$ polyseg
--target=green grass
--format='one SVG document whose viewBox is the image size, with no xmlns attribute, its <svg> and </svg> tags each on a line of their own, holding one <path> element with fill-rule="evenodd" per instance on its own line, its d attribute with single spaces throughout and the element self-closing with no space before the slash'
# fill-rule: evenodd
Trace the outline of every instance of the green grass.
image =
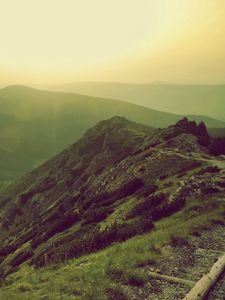
<svg viewBox="0 0 225 300">
<path fill-rule="evenodd" d="M 133 207 L 137 201 L 137 199 L 133 197 L 129 197 L 126 202 L 124 199 L 122 199 L 121 204 L 117 206 L 115 212 L 114 212 L 108 216 L 105 220 L 100 223 L 100 227 L 102 231 L 103 230 L 108 226 L 108 227 L 112 226 L 115 222 L 115 221 L 119 224 L 124 222 L 125 219 L 127 214 Z M 115 205 L 117 204 L 116 202 Z"/>
<path fill-rule="evenodd" d="M 153 264 L 164 254 L 160 250 L 166 244 L 170 243 L 171 239 L 175 237 L 179 237 L 186 240 L 193 231 L 198 230 L 209 225 L 215 220 L 222 219 L 222 214 L 224 211 L 224 205 L 219 196 L 215 194 L 213 197 L 205 196 L 200 201 L 196 198 L 190 199 L 185 208 L 181 211 L 156 223 L 155 229 L 150 233 L 135 237 L 123 243 L 114 245 L 102 251 L 76 259 L 70 260 L 67 264 L 36 270 L 25 264 L 15 273 L 8 277 L 4 286 L 0 291 L 0 299 L 58 299 L 88 299 L 99 300 L 109 299 L 113 296 L 109 293 L 121 295 L 122 299 L 128 299 L 126 293 L 123 288 L 123 284 L 142 286 L 146 285 L 147 279 L 146 274 L 138 267 Z M 193 216 L 193 212 L 198 206 L 198 213 Z M 210 208 L 214 204 L 214 211 Z"/>
</svg>

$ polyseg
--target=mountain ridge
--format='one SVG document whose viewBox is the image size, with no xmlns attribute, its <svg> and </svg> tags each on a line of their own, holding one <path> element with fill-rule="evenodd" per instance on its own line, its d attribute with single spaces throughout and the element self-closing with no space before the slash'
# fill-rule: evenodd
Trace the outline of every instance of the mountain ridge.
<svg viewBox="0 0 225 300">
<path fill-rule="evenodd" d="M 193 218 L 193 209 L 197 212 L 198 222 L 203 226 L 210 210 L 210 220 L 216 219 L 221 224 L 224 212 L 222 198 L 225 190 L 224 179 L 225 160 L 222 156 L 212 157 L 210 145 L 215 141 L 208 134 L 204 123 L 197 124 L 185 118 L 167 128 L 155 130 L 128 120 L 124 117 L 116 116 L 98 123 L 87 131 L 82 138 L 37 168 L 10 185 L 0 193 L 0 267 L 3 284 L 3 291 L 9 291 L 14 278 L 26 270 L 32 269 L 35 274 L 58 269 L 63 264 L 76 264 L 76 259 L 85 260 L 87 255 L 96 257 L 111 247 L 119 247 L 128 242 L 136 241 L 137 245 L 129 250 L 135 252 L 139 247 L 143 261 L 139 259 L 139 266 L 151 266 L 154 255 L 159 255 L 160 239 L 150 247 L 146 244 L 144 249 L 138 241 L 142 240 L 145 244 L 150 237 L 156 235 L 159 221 L 173 222 L 173 216 L 181 216 L 182 223 Z M 110 287 L 116 279 L 111 271 L 110 263 L 102 272 L 111 280 Z M 175 243 L 184 243 L 180 238 L 164 236 Z M 136 281 L 128 281 L 119 277 L 118 281 L 136 285 Z M 33 283 L 27 294 L 31 296 L 36 287 Z M 107 299 L 101 287 L 101 294 L 97 299 Z M 139 256 L 137 252 L 132 258 L 136 263 Z M 86 293 L 85 284 L 78 294 Z M 198 230 L 196 220 L 192 230 Z M 63 295 L 70 291 L 64 288 Z M 201 201 L 195 198 L 200 197 Z M 162 232 L 158 234 L 162 237 Z"/>
<path fill-rule="evenodd" d="M 202 114 L 218 119 L 225 120 L 225 115 L 217 108 L 225 107 L 224 99 L 225 91 L 225 85 L 223 84 L 212 85 L 208 84 L 169 84 L 159 83 L 139 84 L 135 84 L 112 82 L 76 82 L 67 84 L 47 86 L 50 89 L 71 92 L 79 92 L 83 94 L 110 98 L 114 98 L 146 106 L 157 110 L 180 114 L 193 114 L 197 115 Z"/>
<path fill-rule="evenodd" d="M 66 96 L 68 94 L 72 96 L 73 95 L 76 97 L 80 97 L 88 99 L 96 100 L 100 97 L 82 94 L 71 92 L 57 91 L 45 90 L 33 87 L 31 87 L 23 85 L 11 85 L 0 89 L 0 93 L 11 92 L 15 93 L 14 97 L 15 96 L 19 93 L 24 92 L 36 92 L 42 94 L 51 94 L 56 96 L 58 94 Z M 189 119 L 193 120 L 197 121 L 197 122 L 202 120 L 206 122 L 206 124 L 209 122 L 214 122 L 217 123 L 213 126 L 211 126 L 212 127 L 218 127 L 218 124 L 225 126 L 225 121 L 214 119 L 210 117 L 203 115 L 192 115 L 188 114 L 186 115 Z M 148 110 L 165 116 L 168 115 L 179 118 L 178 119 L 178 120 L 182 117 L 186 116 L 175 113 L 172 113 L 158 110 L 153 108 L 147 107 Z M 116 101 L 119 103 L 128 103 L 123 100 L 124 99 L 120 99 L 106 98 L 111 101 Z M 146 107 L 137 103 L 129 103 L 137 107 L 146 108 Z M 169 125 L 168 122 L 164 122 L 166 123 L 161 126 Z M 161 127 L 156 125 L 152 127 Z M 106 100 L 106 99 L 102 98 L 99 99 L 104 100 Z M 210 127 L 210 126 L 210 123 L 206 126 Z M 150 125 L 148 124 L 144 124 L 148 126 Z"/>
<path fill-rule="evenodd" d="M 90 97 L 69 93 L 45 91 L 35 89 L 24 86 L 12 86 L 0 90 L 0 147 L 2 151 L 9 152 L 15 156 L 15 160 L 20 160 L 22 168 L 18 175 L 18 170 L 7 171 L 11 169 L 9 160 L 9 167 L 6 167 L 7 157 L 3 158 L 5 167 L 2 171 L 5 175 L 1 178 L 1 186 L 39 165 L 54 155 L 60 152 L 65 147 L 81 137 L 85 130 L 92 126 L 100 120 L 109 118 L 115 115 L 121 115 L 135 122 L 144 124 L 151 127 L 165 127 L 175 123 L 182 117 L 178 115 L 169 114 L 148 109 L 135 104 L 131 104 L 118 100 L 113 100 Z M 198 121 L 205 120 L 208 125 L 212 125 L 218 127 L 225 126 L 225 123 L 215 120 L 195 116 L 194 119 Z"/>
</svg>

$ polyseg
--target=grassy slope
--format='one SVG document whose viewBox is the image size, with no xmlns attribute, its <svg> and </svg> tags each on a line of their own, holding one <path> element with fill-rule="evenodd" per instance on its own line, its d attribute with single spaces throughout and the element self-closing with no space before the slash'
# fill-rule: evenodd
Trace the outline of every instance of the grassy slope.
<svg viewBox="0 0 225 300">
<path fill-rule="evenodd" d="M 138 267 L 153 264 L 164 255 L 163 246 L 171 242 L 171 238 L 178 237 L 185 239 L 194 232 L 201 232 L 206 226 L 211 227 L 212 223 L 223 221 L 224 213 L 224 192 L 217 191 L 210 194 L 196 194 L 188 196 L 185 207 L 180 211 L 155 223 L 155 229 L 149 233 L 131 238 L 125 242 L 116 244 L 101 251 L 62 263 L 53 267 L 47 259 L 47 268 L 35 269 L 25 263 L 18 271 L 7 278 L 0 292 L 0 299 L 41 299 L 127 299 L 118 297 L 118 293 L 125 293 L 123 285 L 132 284 L 145 285 L 148 276 Z M 182 153 L 176 157 L 176 165 L 170 150 L 161 145 L 155 152 L 157 156 L 154 164 L 154 159 L 145 160 L 146 168 L 151 170 L 151 176 L 159 170 L 162 175 L 161 167 L 168 168 L 170 172 L 180 163 L 182 167 L 189 157 Z M 134 194 L 113 203 L 114 211 L 104 221 L 100 221 L 100 229 L 112 225 L 115 219 L 119 222 L 125 222 L 127 214 L 138 201 L 143 201 L 139 194 Z M 194 175 L 199 174 L 200 167 L 189 169 L 181 174 L 179 169 L 175 173 L 157 180 L 160 192 L 167 192 L 174 195 L 184 179 L 189 179 Z M 43 244 L 43 249 L 54 248 L 57 255 L 57 250 L 53 243 L 70 234 L 74 236 L 79 226 L 78 222 L 68 230 L 57 234 Z M 7 257 L 1 266 L 10 264 L 10 260 L 15 253 Z M 133 166 L 136 160 L 128 157 L 126 165 Z M 99 126 L 89 131 L 88 138 L 92 133 L 101 132 Z M 216 175 L 208 174 L 205 178 L 211 182 L 211 178 L 221 174 L 216 170 Z M 115 135 L 117 140 L 123 131 L 116 130 Z M 200 185 L 204 190 L 204 177 L 200 177 Z M 43 254 L 42 246 L 35 251 Z M 29 243 L 25 243 L 18 251 L 27 247 Z M 130 131 L 130 122 L 125 127 Z M 137 161 L 142 165 L 143 157 Z M 165 162 L 163 157 L 166 153 L 168 155 Z M 205 164 L 214 163 L 212 160 L 205 162 Z M 173 140 L 178 146 L 178 139 Z M 105 122 L 100 123 L 104 129 Z M 189 188 L 187 183 L 184 188 Z M 193 156 L 194 160 L 199 156 Z M 129 222 L 135 221 L 129 218 Z M 164 167 L 167 161 L 168 166 Z M 198 182 L 194 179 L 194 184 Z M 186 135 L 185 142 L 188 139 Z"/>
<path fill-rule="evenodd" d="M 222 213 L 224 213 L 224 205 L 219 202 L 219 195 L 210 196 L 199 199 L 194 198 L 190 199 L 187 206 L 181 211 L 156 223 L 156 227 L 153 232 L 140 236 L 135 237 L 121 244 L 116 244 L 100 252 L 69 261 L 61 266 L 45 268 L 40 270 L 36 270 L 25 264 L 14 274 L 7 279 L 7 283 L 0 291 L 0 299 L 44 299 L 99 299 L 116 299 L 114 295 L 125 294 L 122 284 L 128 284 L 133 279 L 142 284 L 147 283 L 147 276 L 137 267 L 141 265 L 149 265 L 154 264 L 154 261 L 164 255 L 161 251 L 164 245 L 168 244 L 172 237 L 181 237 L 187 239 L 189 235 L 196 231 L 200 232 L 212 224 L 216 220 L 222 220 Z M 193 211 L 198 207 L 199 213 L 193 216 Z M 114 280 L 114 274 L 119 274 L 119 280 Z M 213 204 L 215 208 L 213 213 L 210 208 Z M 125 297 L 120 299 L 127 299 Z"/>
</svg>

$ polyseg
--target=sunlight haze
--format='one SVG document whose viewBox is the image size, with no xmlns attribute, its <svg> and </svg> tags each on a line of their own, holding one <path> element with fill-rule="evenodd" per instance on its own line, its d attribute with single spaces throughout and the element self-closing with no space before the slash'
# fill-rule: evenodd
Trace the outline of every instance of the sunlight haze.
<svg viewBox="0 0 225 300">
<path fill-rule="evenodd" d="M 1 37 L 0 56 L 0 84 L 12 84 L 17 83 L 28 84 L 63 83 L 77 81 L 102 81 L 145 82 L 210 83 L 224 83 L 225 76 L 225 1 L 221 0 L 100 0 L 19 0 L 0 1 L 1 6 L 0 15 L 0 33 Z"/>
</svg>

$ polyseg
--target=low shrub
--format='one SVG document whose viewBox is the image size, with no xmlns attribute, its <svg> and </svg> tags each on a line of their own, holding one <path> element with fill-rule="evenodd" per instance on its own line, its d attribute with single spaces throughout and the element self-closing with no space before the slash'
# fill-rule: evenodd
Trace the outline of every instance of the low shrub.
<svg viewBox="0 0 225 300">
<path fill-rule="evenodd" d="M 16 267 L 18 266 L 30 258 L 33 254 L 33 252 L 31 248 L 28 247 L 22 250 L 11 260 L 10 265 L 15 268 Z"/>
<path fill-rule="evenodd" d="M 118 190 L 117 195 L 118 199 L 121 199 L 129 196 L 133 194 L 139 189 L 144 186 L 144 183 L 142 179 L 138 178 L 135 178 L 131 180 L 124 185 Z"/>
<path fill-rule="evenodd" d="M 221 217 L 221 219 L 217 218 L 218 219 L 214 219 L 210 222 L 215 225 L 219 225 L 224 226 L 225 225 L 225 221 L 224 220 L 223 221 Z"/>
<path fill-rule="evenodd" d="M 49 224 L 47 223 L 41 226 L 40 227 L 35 235 L 35 237 L 31 242 L 31 248 L 35 248 L 42 243 L 46 241 L 50 238 L 56 234 L 66 230 L 79 221 L 79 215 L 75 213 L 69 213 L 65 215 L 61 215 L 59 219 L 55 219 L 55 221 Z"/>
<path fill-rule="evenodd" d="M 177 236 L 172 236 L 171 239 L 170 243 L 172 247 L 185 247 L 189 246 L 189 242 L 185 239 L 181 237 Z"/>
<path fill-rule="evenodd" d="M 215 138 L 217 139 L 213 139 L 213 142 L 212 140 L 210 147 L 209 145 L 210 154 L 214 155 L 215 156 L 222 155 L 220 154 L 225 154 L 225 138 Z"/>
<path fill-rule="evenodd" d="M 152 213 L 152 219 L 153 221 L 157 221 L 161 219 L 169 216 L 175 213 L 181 209 L 184 206 L 185 202 L 185 197 L 178 197 L 174 202 L 170 203 L 166 202 L 162 203 L 158 206 L 156 208 Z"/>
<path fill-rule="evenodd" d="M 126 240 L 136 235 L 145 233 L 153 229 L 155 227 L 150 220 L 141 218 L 133 223 L 126 223 L 120 224 L 114 223 L 114 225 L 109 228 L 107 228 L 103 231 L 100 231 L 98 227 L 94 226 L 95 227 L 86 226 L 76 233 L 73 240 L 70 240 L 61 244 L 57 246 L 55 245 L 45 249 L 35 255 L 32 259 L 32 263 L 37 267 L 42 267 L 48 264 L 55 264 L 63 262 L 68 259 L 74 258 L 79 256 L 97 251 L 106 247 L 110 245 L 115 242 L 121 242 Z"/>
<path fill-rule="evenodd" d="M 106 295 L 107 295 L 109 300 L 129 300 L 129 298 L 127 294 L 125 292 L 123 288 L 118 285 L 113 285 L 115 286 L 111 286 L 107 288 L 106 289 Z"/>
<path fill-rule="evenodd" d="M 206 173 L 217 173 L 221 170 L 216 166 L 210 166 L 203 168 L 198 172 L 197 171 L 196 175 L 202 175 Z"/>
<path fill-rule="evenodd" d="M 134 286 L 141 287 L 142 287 L 146 284 L 148 277 L 147 279 L 147 275 L 141 272 L 134 271 L 125 275 L 126 279 L 124 283 L 127 284 Z"/>
<path fill-rule="evenodd" d="M 29 199 L 33 197 L 34 193 L 35 192 L 31 191 L 20 195 L 19 202 L 21 206 L 22 204 L 22 206 L 26 204 L 27 203 Z"/>
<path fill-rule="evenodd" d="M 144 186 L 144 183 L 142 179 L 138 178 L 134 178 L 129 181 L 123 185 L 122 184 L 119 188 L 112 192 L 104 192 L 100 194 L 93 196 L 89 195 L 85 200 L 80 203 L 80 208 L 81 212 L 83 212 L 90 208 L 93 204 L 97 204 L 103 206 L 108 206 L 112 204 L 116 201 L 123 198 L 127 197 L 133 194 Z"/>
<path fill-rule="evenodd" d="M 164 175 L 162 175 L 158 178 L 161 180 L 163 180 L 167 178 L 169 176 L 166 174 Z"/>
<path fill-rule="evenodd" d="M 161 194 L 157 194 L 151 195 L 140 202 L 135 206 L 133 208 L 128 214 L 127 217 L 128 219 L 136 217 L 144 214 L 148 214 L 150 216 L 156 208 L 158 206 L 163 202 L 167 200 L 167 195 L 164 193 L 159 193 Z"/>
<path fill-rule="evenodd" d="M 127 219 L 130 219 L 138 216 L 142 216 L 145 220 L 147 218 L 153 221 L 157 221 L 165 217 L 169 216 L 178 211 L 182 208 L 185 203 L 185 197 L 184 195 L 179 197 L 169 204 L 168 199 L 168 195 L 165 193 L 159 193 L 161 194 L 152 195 L 136 205 L 127 215 Z"/>
<path fill-rule="evenodd" d="M 187 175 L 187 172 L 182 172 L 178 174 L 177 175 L 176 177 L 178 178 L 181 178 Z"/>
<path fill-rule="evenodd" d="M 84 225 L 94 223 L 98 223 L 102 221 L 107 218 L 109 214 L 113 212 L 113 209 L 107 209 L 103 207 L 101 207 L 97 208 L 89 209 L 85 214 L 84 212 L 82 225 Z"/>
<path fill-rule="evenodd" d="M 141 192 L 138 192 L 138 196 L 139 195 L 143 197 L 146 197 L 156 192 L 158 188 L 159 187 L 155 184 L 151 184 L 144 187 L 144 188 L 139 191 Z"/>
<path fill-rule="evenodd" d="M 206 186 L 202 188 L 202 192 L 207 195 L 207 194 L 211 194 L 216 193 L 219 191 L 217 187 L 207 186 Z"/>
</svg>

